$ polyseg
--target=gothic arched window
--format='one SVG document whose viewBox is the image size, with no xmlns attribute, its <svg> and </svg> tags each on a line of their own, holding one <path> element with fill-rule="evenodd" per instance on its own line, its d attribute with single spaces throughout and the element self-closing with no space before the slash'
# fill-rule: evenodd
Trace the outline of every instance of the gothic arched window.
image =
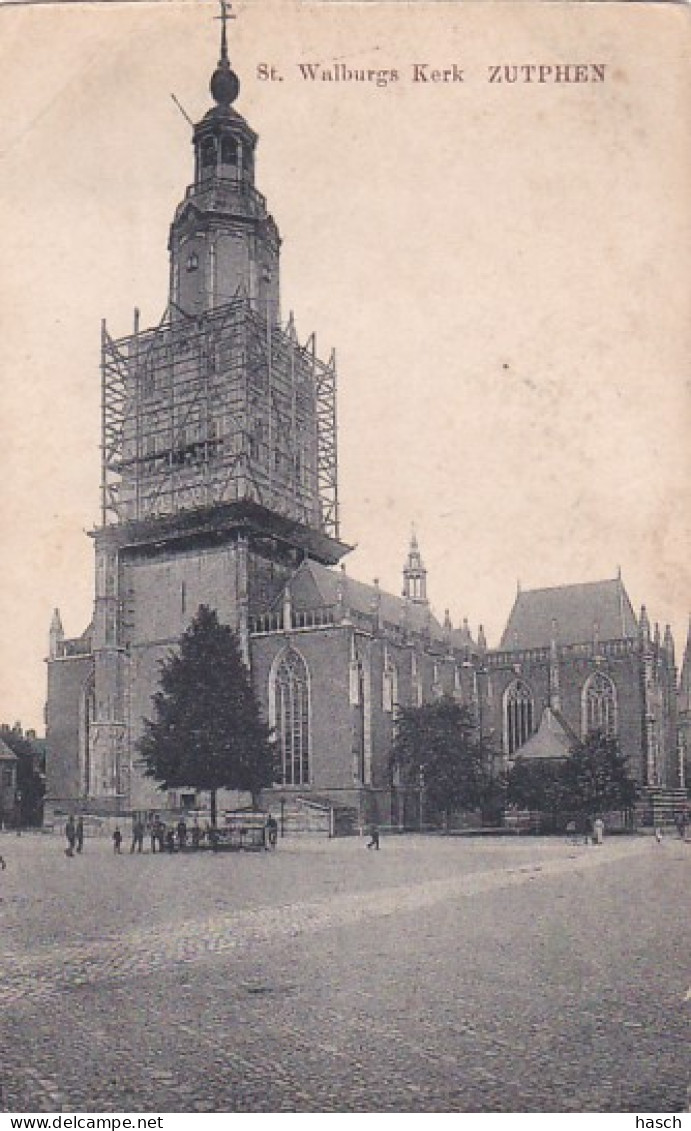
<svg viewBox="0 0 691 1131">
<path fill-rule="evenodd" d="M 282 655 L 273 675 L 272 721 L 276 731 L 281 756 L 282 784 L 290 786 L 308 785 L 310 780 L 310 741 L 309 726 L 310 712 L 308 671 L 303 658 L 293 648 L 288 648 Z"/>
<path fill-rule="evenodd" d="M 93 770 L 91 763 L 91 752 L 93 740 L 93 724 L 96 713 L 95 680 L 93 671 L 88 677 L 82 688 L 82 696 L 80 708 L 80 792 L 83 797 L 98 790 L 98 784 L 92 780 Z"/>
<path fill-rule="evenodd" d="M 611 737 L 617 733 L 617 702 L 616 689 L 612 680 L 602 672 L 595 672 L 585 682 L 582 694 L 582 736 L 586 737 L 588 733 L 598 730 Z"/>
<path fill-rule="evenodd" d="M 504 747 L 507 754 L 512 755 L 523 745 L 534 732 L 534 702 L 532 693 L 528 685 L 521 680 L 515 680 L 506 690 L 504 694 Z"/>
</svg>

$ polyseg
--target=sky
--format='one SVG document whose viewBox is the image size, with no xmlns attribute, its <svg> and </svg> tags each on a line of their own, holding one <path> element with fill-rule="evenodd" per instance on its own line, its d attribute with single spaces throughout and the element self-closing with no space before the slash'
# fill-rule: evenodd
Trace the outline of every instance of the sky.
<svg viewBox="0 0 691 1131">
<path fill-rule="evenodd" d="M 258 133 L 257 181 L 282 232 L 282 315 L 293 310 L 301 339 L 315 331 L 321 356 L 337 349 L 341 536 L 356 547 L 346 560 L 350 575 L 398 593 L 411 527 L 415 523 L 435 613 L 484 624 L 490 646 L 497 644 L 517 590 L 614 577 L 619 566 L 635 608 L 646 602 L 652 620 L 671 623 L 681 653 L 691 608 L 691 208 L 691 132 L 681 110 L 691 105 L 690 12 L 684 6 L 558 3 L 255 3 L 236 3 L 229 50 L 242 87 L 236 107 Z M 42 729 L 48 627 L 58 605 L 68 637 L 82 632 L 92 615 L 93 547 L 87 534 L 98 522 L 101 318 L 115 337 L 130 332 L 136 305 L 144 326 L 157 323 L 167 303 L 167 227 L 192 175 L 191 130 L 170 94 L 196 122 L 210 106 L 208 83 L 219 52 L 215 5 L 189 2 L 0 7 L 0 240 L 5 265 L 0 278 L 0 519 L 3 549 L 0 594 L 0 719 Z M 489 82 L 490 67 L 604 63 L 603 83 Z M 307 80 L 299 64 L 398 74 L 398 81 Z M 450 82 L 413 81 L 415 63 L 450 75 Z M 261 64 L 276 68 L 276 80 L 261 79 Z"/>
</svg>

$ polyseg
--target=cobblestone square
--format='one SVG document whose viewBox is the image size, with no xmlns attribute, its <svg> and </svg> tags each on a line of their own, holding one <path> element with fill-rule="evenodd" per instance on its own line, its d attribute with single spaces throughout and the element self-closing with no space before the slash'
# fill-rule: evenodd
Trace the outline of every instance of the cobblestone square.
<svg viewBox="0 0 691 1131">
<path fill-rule="evenodd" d="M 8 868 L 0 874 L 0 1038 L 3 1111 L 417 1112 L 686 1111 L 689 1081 L 689 886 L 691 846 L 673 839 L 611 838 L 602 847 L 570 845 L 555 839 L 384 838 L 381 852 L 367 851 L 363 839 L 282 841 L 276 853 L 113 856 L 108 840 L 87 840 L 83 857 L 67 858 L 58 835 L 3 835 L 0 842 Z"/>
</svg>

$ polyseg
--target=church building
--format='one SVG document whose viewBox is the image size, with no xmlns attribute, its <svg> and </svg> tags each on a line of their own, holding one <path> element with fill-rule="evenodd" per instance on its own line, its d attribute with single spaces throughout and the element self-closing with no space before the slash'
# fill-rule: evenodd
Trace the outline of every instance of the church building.
<svg viewBox="0 0 691 1131">
<path fill-rule="evenodd" d="M 193 129 L 194 177 L 171 221 L 169 304 L 160 325 L 143 329 L 136 311 L 131 334 L 116 339 L 102 326 L 102 459 L 100 523 L 92 533 L 95 555 L 94 619 L 81 637 L 66 638 L 57 609 L 50 628 L 47 715 L 47 809 L 105 814 L 174 810 L 201 804 L 193 791 L 163 795 L 137 764 L 136 744 L 157 686 L 159 662 L 174 648 L 202 602 L 237 631 L 257 696 L 280 747 L 281 774 L 267 800 L 302 813 L 412 827 L 420 821 L 420 790 L 400 787 L 392 777 L 388 762 L 398 709 L 448 694 L 473 707 L 481 733 L 502 764 L 551 742 L 558 751 L 596 726 L 618 736 L 638 780 L 652 790 L 684 784 L 677 742 L 675 658 L 670 630 L 651 629 L 645 609 L 636 617 L 621 579 L 518 593 L 498 650 L 489 650 L 483 632 L 437 620 L 430 609 L 425 568 L 415 533 L 404 564 L 400 597 L 351 578 L 342 562 L 351 547 L 341 539 L 338 502 L 335 359 L 318 355 L 314 333 L 302 342 L 292 318 L 281 320 L 280 232 L 255 181 L 256 134 L 234 107 L 240 85 L 228 59 L 224 13 L 220 59 L 210 87 L 214 105 Z"/>
</svg>

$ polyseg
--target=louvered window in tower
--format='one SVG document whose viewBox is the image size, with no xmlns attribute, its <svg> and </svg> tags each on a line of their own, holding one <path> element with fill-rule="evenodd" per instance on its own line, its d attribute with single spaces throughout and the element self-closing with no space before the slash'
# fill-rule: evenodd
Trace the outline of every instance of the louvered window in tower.
<svg viewBox="0 0 691 1131">
<path fill-rule="evenodd" d="M 276 671 L 274 692 L 275 700 L 275 723 L 281 754 L 282 784 L 292 786 L 308 785 L 310 778 L 309 754 L 310 748 L 309 723 L 309 684 L 307 668 L 303 659 L 294 649 L 288 649 L 282 658 Z"/>
</svg>

